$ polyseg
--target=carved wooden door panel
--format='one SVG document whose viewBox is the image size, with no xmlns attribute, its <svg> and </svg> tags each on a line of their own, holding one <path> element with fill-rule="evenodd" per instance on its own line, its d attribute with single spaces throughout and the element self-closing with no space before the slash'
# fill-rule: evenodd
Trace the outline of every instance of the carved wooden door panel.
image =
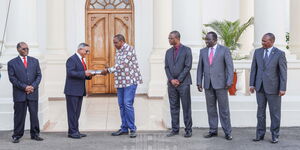
<svg viewBox="0 0 300 150">
<path fill-rule="evenodd" d="M 93 70 L 100 70 L 104 69 L 106 65 L 110 66 L 114 66 L 115 58 L 115 49 L 113 43 L 113 36 L 117 34 L 123 34 L 125 38 L 127 43 L 134 46 L 134 39 L 132 19 L 132 14 L 122 14 L 116 13 L 98 14 L 87 14 L 87 41 L 90 45 L 91 51 L 87 59 L 88 69 Z M 106 76 L 94 76 L 92 80 L 88 81 L 87 90 L 88 94 L 105 93 L 116 93 L 116 89 L 114 87 L 114 76 L 115 75 L 111 74 Z"/>
</svg>

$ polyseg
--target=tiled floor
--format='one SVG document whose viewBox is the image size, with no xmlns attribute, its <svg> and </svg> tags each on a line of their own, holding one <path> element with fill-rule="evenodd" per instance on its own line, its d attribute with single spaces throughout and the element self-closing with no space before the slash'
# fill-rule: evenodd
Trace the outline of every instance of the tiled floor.
<svg viewBox="0 0 300 150">
<path fill-rule="evenodd" d="M 79 127 L 81 131 L 111 131 L 119 129 L 120 125 L 120 118 L 118 105 L 116 96 L 105 96 L 101 96 L 85 97 L 83 102 L 80 119 L 80 125 Z M 138 130 L 165 130 L 165 129 L 162 123 L 162 106 L 163 102 L 162 99 L 148 99 L 146 96 L 140 95 L 136 97 L 134 104 L 135 109 L 136 125 Z M 65 100 L 57 100 L 51 101 L 49 103 L 50 124 L 43 130 L 48 132 L 59 131 L 67 131 L 68 126 L 67 121 L 66 104 Z"/>
</svg>

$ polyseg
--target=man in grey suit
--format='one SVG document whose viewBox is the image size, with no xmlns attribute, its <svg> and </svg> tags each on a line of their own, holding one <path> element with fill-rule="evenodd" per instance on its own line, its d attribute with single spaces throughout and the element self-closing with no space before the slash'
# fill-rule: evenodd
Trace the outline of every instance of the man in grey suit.
<svg viewBox="0 0 300 150">
<path fill-rule="evenodd" d="M 256 49 L 254 53 L 251 69 L 250 78 L 250 92 L 253 93 L 256 91 L 256 97 L 258 106 L 257 111 L 257 121 L 256 138 L 252 141 L 258 141 L 263 140 L 266 130 L 266 106 L 268 102 L 270 114 L 271 120 L 271 125 L 270 130 L 272 134 L 272 138 L 271 143 L 278 143 L 279 132 L 280 126 L 281 104 L 281 96 L 285 95 L 287 80 L 287 63 L 285 53 L 272 45 L 275 43 L 275 37 L 272 33 L 268 33 L 263 36 L 262 41 L 262 48 Z"/>
<path fill-rule="evenodd" d="M 185 132 L 184 137 L 192 137 L 192 126 L 191 107 L 191 103 L 190 86 L 192 83 L 191 79 L 190 70 L 192 66 L 192 56 L 191 49 L 185 46 L 180 43 L 180 33 L 177 31 L 172 31 L 169 35 L 169 42 L 173 47 L 167 50 L 165 57 L 165 69 L 166 75 L 168 79 L 168 92 L 170 107 L 171 115 L 172 131 L 166 137 L 170 137 L 178 134 L 179 133 L 180 99 L 181 99 L 185 127 Z"/>
<path fill-rule="evenodd" d="M 203 137 L 210 138 L 218 135 L 218 121 L 217 104 L 218 104 L 220 119 L 222 127 L 225 133 L 225 138 L 232 141 L 230 115 L 227 89 L 232 85 L 233 79 L 233 63 L 230 51 L 227 47 L 217 44 L 217 34 L 214 32 L 208 32 L 205 38 L 206 47 L 200 50 L 200 54 L 199 59 L 197 71 L 197 83 L 198 89 L 201 93 L 203 90 L 203 79 L 204 81 L 204 85 L 205 93 L 207 108 L 208 117 L 210 129 L 208 134 Z"/>
</svg>

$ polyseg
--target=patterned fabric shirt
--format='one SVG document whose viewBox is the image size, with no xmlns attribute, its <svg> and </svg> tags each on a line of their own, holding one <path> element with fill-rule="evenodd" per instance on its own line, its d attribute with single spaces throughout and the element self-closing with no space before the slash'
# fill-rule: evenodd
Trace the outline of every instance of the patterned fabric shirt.
<svg viewBox="0 0 300 150">
<path fill-rule="evenodd" d="M 139 68 L 136 55 L 135 53 L 135 49 L 131 46 L 125 43 L 122 47 L 122 48 L 116 51 L 115 61 L 115 65 L 112 67 L 107 69 L 110 73 L 114 73 L 115 83 L 115 88 L 124 88 L 134 84 L 141 84 L 143 83 L 141 74 Z"/>
</svg>

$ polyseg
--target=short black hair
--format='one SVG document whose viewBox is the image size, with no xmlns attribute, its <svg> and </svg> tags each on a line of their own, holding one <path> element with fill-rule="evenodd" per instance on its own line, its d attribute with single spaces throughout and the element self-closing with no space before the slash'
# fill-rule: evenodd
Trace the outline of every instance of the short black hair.
<svg viewBox="0 0 300 150">
<path fill-rule="evenodd" d="M 171 32 L 170 33 L 170 34 L 174 34 L 176 38 L 180 39 L 181 36 L 179 32 L 175 30 Z"/>
<path fill-rule="evenodd" d="M 269 36 L 274 43 L 275 40 L 275 35 L 272 33 L 267 33 L 263 36 Z"/>
<path fill-rule="evenodd" d="M 214 40 L 217 41 L 218 37 L 216 33 L 212 31 L 211 31 L 207 33 L 207 35 L 210 34 L 212 35 Z"/>
<path fill-rule="evenodd" d="M 125 38 L 122 34 L 118 34 L 113 37 L 116 38 L 120 41 L 126 42 L 125 39 Z"/>
<path fill-rule="evenodd" d="M 18 49 L 22 47 L 20 46 L 27 43 L 24 42 L 21 42 L 17 43 L 16 49 L 17 48 Z"/>
</svg>

